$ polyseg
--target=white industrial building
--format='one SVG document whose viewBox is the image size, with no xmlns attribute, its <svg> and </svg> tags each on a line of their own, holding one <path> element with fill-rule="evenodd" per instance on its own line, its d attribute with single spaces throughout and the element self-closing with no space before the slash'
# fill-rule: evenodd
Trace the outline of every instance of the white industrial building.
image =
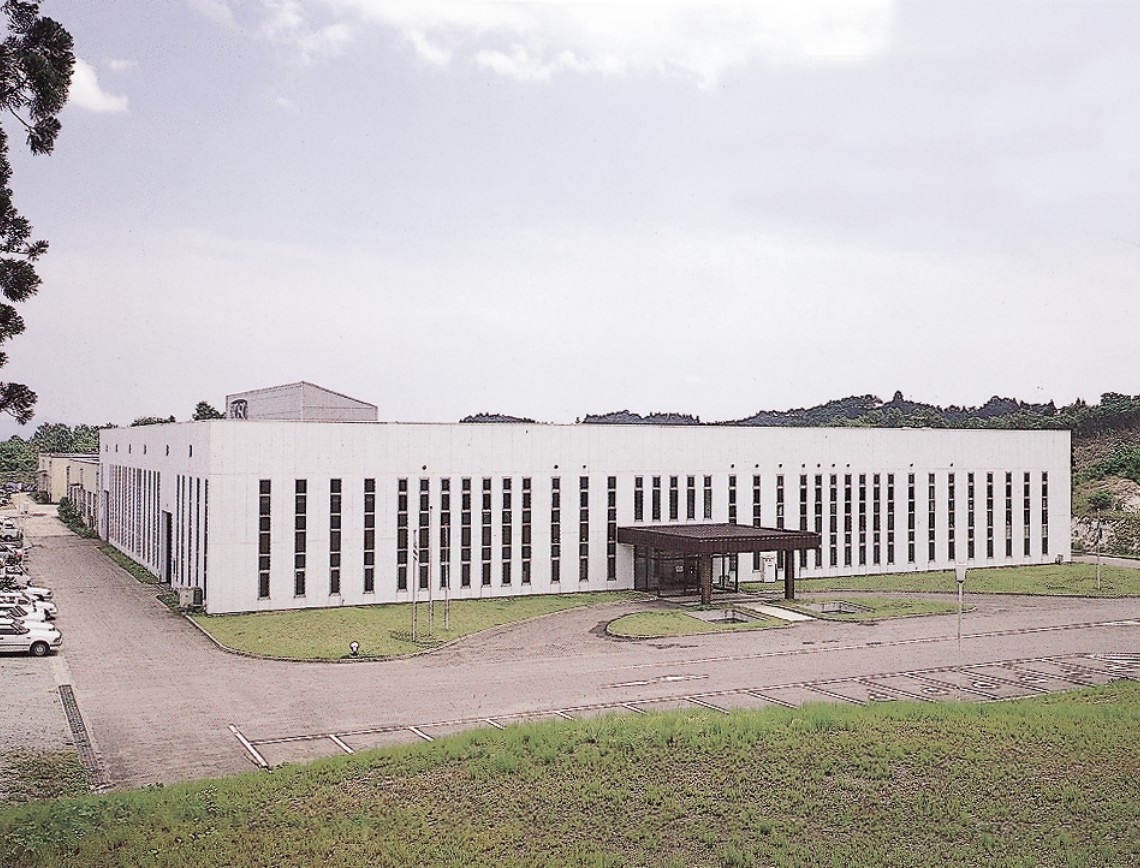
<svg viewBox="0 0 1140 868">
<path fill-rule="evenodd" d="M 207 612 L 222 613 L 391 602 L 447 592 L 453 599 L 611 589 L 694 590 L 710 570 L 714 587 L 783 576 L 832 576 L 939 569 L 1046 563 L 1070 558 L 1070 444 L 1068 431 L 1029 431 L 630 425 L 420 424 L 262 420 L 244 418 L 101 431 L 102 536 L 174 587 L 201 587 Z"/>
</svg>

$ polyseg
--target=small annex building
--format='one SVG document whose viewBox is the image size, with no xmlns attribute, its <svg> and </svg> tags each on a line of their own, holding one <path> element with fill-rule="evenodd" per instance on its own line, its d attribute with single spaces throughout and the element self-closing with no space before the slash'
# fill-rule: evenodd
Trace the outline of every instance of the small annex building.
<svg viewBox="0 0 1140 868">
<path fill-rule="evenodd" d="M 245 420 L 312 421 L 337 422 L 375 422 L 378 418 L 377 406 L 307 382 L 302 382 L 226 395 L 226 418 Z"/>
<path fill-rule="evenodd" d="M 245 417 L 101 431 L 101 532 L 105 539 L 174 587 L 201 587 L 207 612 L 219 613 L 409 601 L 414 595 L 447 594 L 455 599 L 618 589 L 711 594 L 761 580 L 794 595 L 796 578 L 951 569 L 959 561 L 978 567 L 1047 563 L 1070 558 L 1070 468 L 1068 431 L 1039 431 L 499 423 L 420 424 L 259 418 L 257 391 L 228 396 L 248 401 Z"/>
</svg>

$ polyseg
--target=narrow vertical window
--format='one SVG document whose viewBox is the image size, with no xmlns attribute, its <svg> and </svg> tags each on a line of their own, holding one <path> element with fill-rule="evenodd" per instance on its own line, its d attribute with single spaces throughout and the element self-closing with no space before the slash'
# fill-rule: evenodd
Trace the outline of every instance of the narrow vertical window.
<svg viewBox="0 0 1140 868">
<path fill-rule="evenodd" d="M 691 475 L 687 477 L 686 496 L 686 519 L 690 521 L 695 520 L 696 514 L 696 477 Z"/>
<path fill-rule="evenodd" d="M 703 516 L 704 520 L 711 520 L 713 513 L 713 500 L 712 475 L 705 475 L 703 482 Z"/>
<path fill-rule="evenodd" d="M 935 473 L 928 473 L 928 559 L 933 562 L 936 558 L 936 504 Z"/>
<path fill-rule="evenodd" d="M 258 596 L 263 599 L 270 597 L 271 513 L 271 480 L 259 480 L 259 551 L 258 574 Z"/>
<path fill-rule="evenodd" d="M 501 480 L 502 490 L 502 504 L 501 517 L 502 521 L 501 556 L 501 585 L 510 585 L 512 578 L 513 544 L 513 527 L 512 480 L 508 476 Z"/>
<path fill-rule="evenodd" d="M 365 478 L 363 485 L 363 593 L 374 593 L 375 587 L 375 478 Z"/>
<path fill-rule="evenodd" d="M 799 473 L 799 530 L 807 530 L 807 473 Z M 799 553 L 799 564 L 800 568 L 807 567 L 807 548 Z"/>
<path fill-rule="evenodd" d="M 822 474 L 815 474 L 814 479 L 814 532 L 820 536 L 820 546 L 815 549 L 814 556 L 814 565 L 817 569 L 822 565 L 823 529 L 823 478 Z"/>
<path fill-rule="evenodd" d="M 844 566 L 852 566 L 853 560 L 852 556 L 853 550 L 853 501 L 852 474 L 844 474 Z"/>
<path fill-rule="evenodd" d="M 752 484 L 752 524 L 755 528 L 761 526 L 761 475 L 753 475 Z M 752 554 L 753 570 L 759 572 L 762 568 L 762 552 L 758 550 L 754 550 Z"/>
<path fill-rule="evenodd" d="M 1005 472 L 1005 497 L 1004 512 L 1005 534 L 1005 556 L 1012 559 L 1013 553 L 1013 474 L 1010 472 Z"/>
<path fill-rule="evenodd" d="M 472 487 L 470 478 L 462 478 L 461 483 L 461 547 L 460 551 L 461 577 L 461 587 L 469 587 L 471 583 L 472 537 Z"/>
<path fill-rule="evenodd" d="M 408 560 L 409 540 L 407 479 L 397 479 L 397 559 L 397 591 L 404 591 L 408 590 Z"/>
<path fill-rule="evenodd" d="M 531 478 L 525 476 L 522 480 L 521 507 L 522 511 L 521 520 L 521 583 L 525 585 L 531 585 L 532 541 L 532 491 Z"/>
<path fill-rule="evenodd" d="M 886 505 L 886 528 L 887 532 L 886 553 L 886 563 L 892 566 L 895 562 L 895 474 L 887 474 Z"/>
<path fill-rule="evenodd" d="M 450 588 L 451 544 L 451 499 L 450 478 L 442 478 L 440 482 L 439 544 L 439 588 Z"/>
<path fill-rule="evenodd" d="M 972 471 L 967 474 L 967 560 L 974 560 L 976 555 L 975 508 L 975 475 Z"/>
<path fill-rule="evenodd" d="M 341 594 L 341 561 L 342 481 L 338 479 L 330 479 L 329 514 L 329 595 L 337 595 Z"/>
<path fill-rule="evenodd" d="M 829 474 L 829 550 L 828 567 L 838 567 L 838 476 L 834 474 Z"/>
<path fill-rule="evenodd" d="M 652 520 L 656 522 L 661 520 L 662 511 L 661 498 L 661 477 L 655 475 L 652 479 L 652 492 L 651 511 Z"/>
<path fill-rule="evenodd" d="M 737 477 L 731 474 L 728 478 L 728 523 L 733 524 L 737 524 Z"/>
<path fill-rule="evenodd" d="M 679 518 L 679 477 L 675 476 L 670 476 L 669 481 L 669 521 L 677 521 Z"/>
<path fill-rule="evenodd" d="M 991 471 L 986 474 L 986 556 L 988 560 L 994 558 L 994 533 L 995 511 L 994 486 L 994 475 Z"/>
<path fill-rule="evenodd" d="M 483 586 L 490 586 L 492 581 L 492 478 L 483 478 L 482 482 L 481 567 L 481 582 Z"/>
<path fill-rule="evenodd" d="M 617 478 L 610 475 L 607 479 L 607 581 L 616 581 L 617 577 L 616 565 L 617 509 Z"/>
<path fill-rule="evenodd" d="M 1049 549 L 1049 518 L 1048 505 L 1049 493 L 1048 472 L 1042 472 L 1041 477 L 1041 552 L 1042 556 L 1047 556 Z"/>
<path fill-rule="evenodd" d="M 857 516 L 858 528 L 858 564 L 864 567 L 867 563 L 867 483 L 866 474 L 858 474 L 858 512 Z"/>
<path fill-rule="evenodd" d="M 916 482 L 914 473 L 908 473 L 907 482 L 907 563 L 916 563 Z"/>
<path fill-rule="evenodd" d="M 560 583 L 561 527 L 561 498 L 560 481 L 559 477 L 552 477 L 551 482 L 550 543 L 551 571 L 551 583 Z"/>
<path fill-rule="evenodd" d="M 1029 557 L 1031 553 L 1031 514 L 1030 473 L 1026 471 L 1023 476 L 1023 553 L 1025 557 Z"/>
<path fill-rule="evenodd" d="M 580 479 L 579 545 L 579 581 L 589 581 L 589 478 L 583 475 Z"/>
<path fill-rule="evenodd" d="M 294 562 L 295 596 L 304 596 L 306 592 L 306 558 L 307 536 L 307 481 L 299 478 L 295 483 Z"/>
<path fill-rule="evenodd" d="M 634 521 L 639 522 L 644 520 L 644 479 L 641 475 L 634 478 L 634 493 L 633 497 Z"/>
</svg>

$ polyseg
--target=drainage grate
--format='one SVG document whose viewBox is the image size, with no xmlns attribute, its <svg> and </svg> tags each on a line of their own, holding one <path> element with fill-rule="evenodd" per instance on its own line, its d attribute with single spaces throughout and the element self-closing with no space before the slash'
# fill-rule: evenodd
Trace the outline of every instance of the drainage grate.
<svg viewBox="0 0 1140 868">
<path fill-rule="evenodd" d="M 110 783 L 96 755 L 77 704 L 71 684 L 65 684 L 58 687 L 61 700 L 80 760 L 85 770 L 89 786 L 94 790 L 101 790 L 109 787 Z"/>
</svg>

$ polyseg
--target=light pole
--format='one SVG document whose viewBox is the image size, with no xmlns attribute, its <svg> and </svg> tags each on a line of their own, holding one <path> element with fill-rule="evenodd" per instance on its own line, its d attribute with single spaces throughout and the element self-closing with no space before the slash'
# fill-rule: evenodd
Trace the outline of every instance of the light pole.
<svg viewBox="0 0 1140 868">
<path fill-rule="evenodd" d="M 962 652 L 962 631 L 961 627 L 963 604 L 963 592 L 967 569 L 966 564 L 956 564 L 955 568 L 958 592 L 957 627 L 958 673 L 958 701 L 961 702 L 963 657 Z"/>
</svg>

